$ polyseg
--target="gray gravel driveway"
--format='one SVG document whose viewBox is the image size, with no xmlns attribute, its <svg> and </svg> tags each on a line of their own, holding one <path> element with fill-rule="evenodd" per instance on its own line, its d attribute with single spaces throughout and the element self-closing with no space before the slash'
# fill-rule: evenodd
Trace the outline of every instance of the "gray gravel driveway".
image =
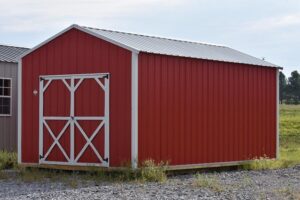
<svg viewBox="0 0 300 200">
<path fill-rule="evenodd" d="M 33 182 L 24 182 L 18 178 L 10 178 L 0 180 L 0 199 L 92 199 L 273 199 L 300 199 L 300 166 L 277 170 L 251 171 L 233 171 L 210 173 L 204 173 L 201 177 L 209 177 L 214 180 L 215 187 L 205 185 L 197 186 L 197 179 L 194 174 L 183 175 L 179 175 L 169 178 L 167 182 L 161 183 L 119 182 L 121 183 L 109 182 L 96 182 L 94 181 L 82 182 L 78 179 L 78 184 L 73 185 L 65 181 L 55 180 L 48 180 Z"/>
</svg>

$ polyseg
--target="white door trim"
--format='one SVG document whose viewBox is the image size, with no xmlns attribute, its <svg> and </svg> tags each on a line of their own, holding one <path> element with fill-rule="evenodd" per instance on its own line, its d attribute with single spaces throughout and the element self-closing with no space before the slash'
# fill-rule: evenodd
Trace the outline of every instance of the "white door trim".
<svg viewBox="0 0 300 200">
<path fill-rule="evenodd" d="M 39 156 L 40 154 L 39 164 L 49 164 L 87 166 L 96 166 L 109 167 L 109 73 L 102 73 L 100 74 L 89 74 L 55 75 L 40 76 L 39 102 Z M 87 79 L 94 79 L 98 84 L 100 89 L 104 91 L 104 116 L 75 116 L 75 93 L 82 82 Z M 70 116 L 44 116 L 44 94 L 52 81 L 62 81 L 70 93 Z M 93 133 L 89 138 L 77 121 L 87 120 L 97 121 L 101 122 Z M 104 125 L 104 158 L 102 158 L 100 154 L 93 144 L 92 142 L 96 135 L 101 133 L 99 132 Z M 100 161 L 99 163 L 84 163 L 78 161 L 86 150 L 88 146 L 90 146 Z M 75 127 L 77 127 L 79 131 L 85 139 L 86 144 L 84 146 L 76 157 L 74 151 L 75 147 L 74 132 Z M 67 162 L 55 161 L 50 161 L 46 159 L 56 144 L 63 154 Z M 70 155 L 69 157 L 59 142 L 60 138 L 69 127 L 70 131 Z M 66 123 L 56 138 L 46 120 L 59 121 L 57 120 L 65 121 Z M 54 141 L 45 154 L 43 147 L 44 126 L 47 130 Z M 100 80 L 100 79 L 104 79 L 104 83 Z M 77 84 L 74 80 L 78 80 Z M 70 83 L 67 82 L 68 79 Z"/>
</svg>

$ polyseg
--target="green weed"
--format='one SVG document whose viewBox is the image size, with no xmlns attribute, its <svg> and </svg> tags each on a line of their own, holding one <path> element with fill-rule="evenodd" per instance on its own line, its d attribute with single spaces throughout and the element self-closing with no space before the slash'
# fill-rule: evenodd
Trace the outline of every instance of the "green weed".
<svg viewBox="0 0 300 200">
<path fill-rule="evenodd" d="M 79 183 L 79 182 L 83 184 L 90 181 L 97 182 L 120 182 L 137 181 L 146 182 L 150 181 L 161 182 L 167 180 L 166 169 L 166 165 L 162 163 L 157 164 L 152 160 L 148 160 L 143 163 L 141 168 L 137 170 L 133 170 L 129 167 L 125 167 L 119 170 L 110 171 L 106 169 L 98 168 L 92 168 L 88 171 L 84 172 L 73 171 L 51 170 L 42 169 L 36 168 L 21 168 L 19 175 L 20 179 L 25 182 L 31 182 L 42 181 L 46 179 L 50 179 L 52 181 L 62 181 L 66 184 L 75 189 Z"/>
<path fill-rule="evenodd" d="M 211 190 L 215 192 L 220 192 L 224 191 L 224 188 L 220 182 L 217 178 L 216 176 L 211 176 L 199 174 L 197 174 L 196 177 L 195 184 L 197 187 L 206 188 Z"/>
<path fill-rule="evenodd" d="M 152 160 L 151 159 L 143 162 L 143 164 L 141 168 L 141 178 L 143 181 L 158 182 L 163 182 L 167 180 L 166 170 L 167 168 L 167 163 L 161 162 L 157 164 Z"/>
<path fill-rule="evenodd" d="M 0 151 L 0 170 L 6 169 L 10 169 L 18 167 L 17 166 L 17 155 L 16 153 L 12 153 L 4 151 Z"/>
</svg>

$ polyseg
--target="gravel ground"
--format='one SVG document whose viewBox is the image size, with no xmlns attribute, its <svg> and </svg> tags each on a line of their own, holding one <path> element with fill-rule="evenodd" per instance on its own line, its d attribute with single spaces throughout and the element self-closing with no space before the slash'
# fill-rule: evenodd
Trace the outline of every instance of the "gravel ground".
<svg viewBox="0 0 300 200">
<path fill-rule="evenodd" d="M 123 182 L 119 183 L 105 182 L 95 182 L 91 181 L 87 182 L 78 181 L 78 184 L 73 185 L 64 180 L 48 180 L 33 182 L 24 182 L 19 178 L 8 178 L 0 180 L 0 199 L 92 199 L 273 199 L 300 199 L 300 166 L 277 170 L 253 171 L 232 171 L 213 173 L 204 173 L 204 177 L 209 176 L 210 180 L 214 180 L 212 186 L 203 185 L 200 187 L 196 185 L 196 180 L 195 175 L 191 174 L 185 175 L 179 175 L 169 178 L 167 182 L 163 183 L 155 183 Z"/>
</svg>

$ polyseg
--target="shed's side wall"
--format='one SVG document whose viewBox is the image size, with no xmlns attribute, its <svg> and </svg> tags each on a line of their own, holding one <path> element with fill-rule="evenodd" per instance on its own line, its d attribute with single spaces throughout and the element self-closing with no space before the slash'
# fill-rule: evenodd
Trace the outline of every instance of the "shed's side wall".
<svg viewBox="0 0 300 200">
<path fill-rule="evenodd" d="M 157 161 L 169 161 L 171 165 L 223 162 L 247 160 L 265 155 L 274 159 L 276 155 L 276 69 L 239 64 L 192 59 L 142 53 L 139 56 L 139 139 L 138 143 L 139 153 L 139 162 L 151 158 Z"/>
<path fill-rule="evenodd" d="M 33 95 L 33 91 L 39 89 L 39 76 L 42 75 L 99 73 L 111 73 L 110 82 L 110 166 L 119 166 L 124 163 L 130 161 L 131 157 L 131 52 L 99 39 L 95 37 L 74 29 L 67 32 L 26 56 L 22 60 L 22 163 L 37 163 L 39 157 L 38 153 L 39 145 L 39 99 L 38 95 Z M 93 91 L 85 98 L 86 102 L 89 106 L 87 113 L 94 108 L 89 102 L 93 97 Z M 57 93 L 52 95 L 54 102 L 62 90 L 58 88 Z"/>
<path fill-rule="evenodd" d="M 0 77 L 9 78 L 13 79 L 12 80 L 12 97 L 11 104 L 12 102 L 11 109 L 11 116 L 0 116 L 0 150 L 13 151 L 17 151 L 17 101 L 18 103 L 17 96 L 17 72 L 18 64 L 16 63 L 0 62 Z"/>
</svg>

